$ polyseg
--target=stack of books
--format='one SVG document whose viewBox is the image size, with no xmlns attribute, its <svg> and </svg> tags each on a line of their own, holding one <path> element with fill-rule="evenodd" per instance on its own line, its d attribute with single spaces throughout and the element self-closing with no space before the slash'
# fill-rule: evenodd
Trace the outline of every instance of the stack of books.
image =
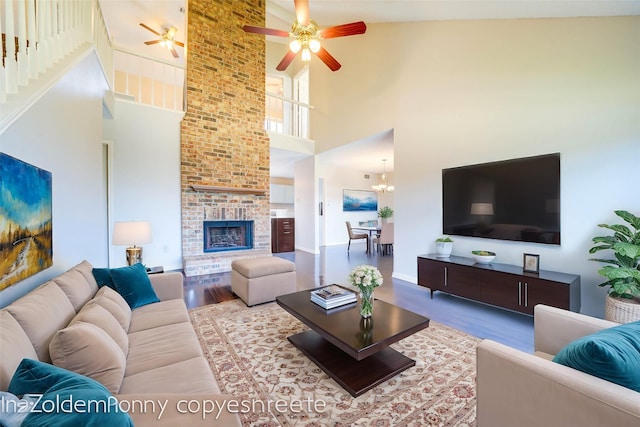
<svg viewBox="0 0 640 427">
<path fill-rule="evenodd" d="M 355 293 L 337 285 L 331 285 L 326 287 L 311 291 L 311 301 L 327 310 L 348 304 L 355 303 L 356 301 L 356 295 Z"/>
</svg>

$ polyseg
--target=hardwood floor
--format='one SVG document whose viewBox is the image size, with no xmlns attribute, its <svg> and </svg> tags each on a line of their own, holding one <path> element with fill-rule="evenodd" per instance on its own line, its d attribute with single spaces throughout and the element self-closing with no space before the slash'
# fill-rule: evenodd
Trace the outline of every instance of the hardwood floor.
<svg viewBox="0 0 640 427">
<path fill-rule="evenodd" d="M 393 268 L 393 255 L 366 254 L 363 245 L 353 244 L 349 253 L 345 245 L 322 247 L 319 256 L 301 251 L 273 254 L 296 263 L 298 289 L 309 289 L 333 283 L 346 283 L 346 277 L 353 268 L 362 264 L 376 265 L 384 277 L 384 285 L 376 289 L 375 297 L 426 316 L 436 322 L 447 325 L 480 338 L 488 338 L 528 352 L 533 352 L 533 317 L 436 292 L 432 300 L 429 296 L 429 289 L 391 277 Z M 222 302 L 236 298 L 231 291 L 231 273 L 222 273 L 185 278 L 185 302 L 189 308 Z"/>
</svg>

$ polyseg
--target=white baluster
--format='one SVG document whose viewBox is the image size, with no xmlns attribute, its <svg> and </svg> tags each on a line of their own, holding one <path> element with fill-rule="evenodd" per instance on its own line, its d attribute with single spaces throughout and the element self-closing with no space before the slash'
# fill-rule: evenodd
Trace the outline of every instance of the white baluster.
<svg viewBox="0 0 640 427">
<path fill-rule="evenodd" d="M 13 7 L 13 1 L 5 1 L 5 18 L 6 20 L 5 24 L 6 28 L 5 33 L 6 37 L 5 41 L 6 47 L 5 67 L 6 69 L 6 88 L 7 94 L 12 94 L 17 93 L 17 69 L 14 26 L 15 18 Z"/>
<path fill-rule="evenodd" d="M 18 84 L 25 87 L 28 83 L 29 76 L 27 52 L 27 33 L 26 10 L 26 4 L 25 0 L 17 0 L 18 24 L 18 53 L 17 60 Z"/>
<path fill-rule="evenodd" d="M 60 15 L 59 6 L 59 2 L 56 0 L 49 0 L 51 7 L 51 29 L 52 51 L 52 61 L 55 65 L 61 58 L 61 50 L 60 48 L 61 42 L 59 26 L 59 19 Z"/>
<path fill-rule="evenodd" d="M 1 66 L 0 67 L 0 103 L 2 103 L 6 102 L 6 68 Z M 3 20 L 1 15 L 0 18 L 0 35 L 3 31 Z M 2 55 L 2 53 L 0 53 L 0 58 Z"/>
<path fill-rule="evenodd" d="M 37 49 L 36 47 L 38 39 L 36 28 L 36 0 L 27 0 L 27 38 L 29 42 L 29 46 L 27 48 L 29 78 L 34 79 L 38 77 Z"/>
</svg>

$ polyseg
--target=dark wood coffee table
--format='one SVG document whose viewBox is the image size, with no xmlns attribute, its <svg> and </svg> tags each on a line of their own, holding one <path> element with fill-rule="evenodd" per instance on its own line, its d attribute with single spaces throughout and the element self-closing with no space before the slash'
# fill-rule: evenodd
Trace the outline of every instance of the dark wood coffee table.
<svg viewBox="0 0 640 427">
<path fill-rule="evenodd" d="M 380 300 L 375 300 L 373 316 L 366 321 L 361 316 L 356 303 L 327 311 L 310 301 L 310 289 L 277 297 L 277 304 L 312 329 L 288 337 L 288 340 L 353 396 L 358 396 L 410 367 L 416 362 L 388 346 L 427 327 L 430 319 Z"/>
</svg>

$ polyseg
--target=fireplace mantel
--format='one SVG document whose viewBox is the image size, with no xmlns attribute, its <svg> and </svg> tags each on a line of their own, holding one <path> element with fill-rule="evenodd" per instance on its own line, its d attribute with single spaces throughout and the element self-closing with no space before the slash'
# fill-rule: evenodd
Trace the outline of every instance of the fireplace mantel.
<svg viewBox="0 0 640 427">
<path fill-rule="evenodd" d="M 200 185 L 191 185 L 192 189 L 197 192 L 222 193 L 240 193 L 247 194 L 264 195 L 267 193 L 268 189 L 253 189 L 247 188 L 225 187 L 218 186 Z"/>
</svg>

